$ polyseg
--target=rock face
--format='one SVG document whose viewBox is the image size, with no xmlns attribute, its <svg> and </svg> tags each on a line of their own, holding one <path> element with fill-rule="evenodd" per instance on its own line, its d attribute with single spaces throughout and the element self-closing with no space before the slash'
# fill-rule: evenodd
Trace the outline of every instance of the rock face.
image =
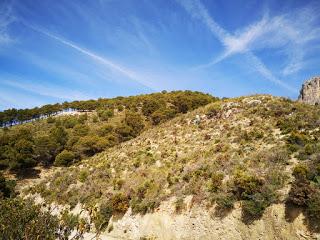
<svg viewBox="0 0 320 240">
<path fill-rule="evenodd" d="M 298 100 L 299 101 L 310 104 L 315 105 L 320 103 L 320 76 L 316 76 L 318 77 L 314 77 L 306 81 L 302 86 Z"/>
<path fill-rule="evenodd" d="M 241 210 L 240 206 L 236 204 L 235 209 L 224 217 L 222 218 L 214 216 L 214 209 L 208 209 L 198 206 L 189 209 L 179 214 L 173 213 L 173 204 L 168 202 L 163 204 L 156 212 L 143 215 L 133 215 L 130 210 L 120 219 L 111 221 L 110 226 L 112 225 L 112 231 L 103 233 L 99 236 L 101 240 L 125 239 L 132 240 L 146 239 L 155 240 L 228 240 L 273 240 L 277 239 L 286 240 L 307 240 L 320 239 L 320 235 L 315 233 L 310 233 L 304 223 L 304 218 L 301 213 L 292 221 L 287 221 L 285 206 L 281 204 L 276 204 L 269 207 L 264 214 L 262 218 L 251 224 L 245 224 L 241 219 Z M 83 240 L 88 240 L 93 239 L 91 234 L 86 234 Z"/>
</svg>

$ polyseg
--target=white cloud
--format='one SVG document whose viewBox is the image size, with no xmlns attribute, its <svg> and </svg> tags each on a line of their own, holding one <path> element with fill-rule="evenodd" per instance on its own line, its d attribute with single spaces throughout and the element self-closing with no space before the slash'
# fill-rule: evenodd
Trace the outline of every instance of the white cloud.
<svg viewBox="0 0 320 240">
<path fill-rule="evenodd" d="M 12 13 L 12 8 L 10 4 L 8 2 L 4 1 L 4 2 L 0 4 L 0 45 L 7 44 L 13 41 L 8 32 L 9 25 L 15 20 L 15 19 Z"/>
<path fill-rule="evenodd" d="M 51 84 L 49 86 L 48 84 L 44 85 L 43 83 L 39 84 L 24 80 L 20 79 L 20 77 L 14 76 L 8 76 L 4 77 L 1 77 L 1 84 L 4 85 L 30 92 L 35 94 L 64 100 L 84 99 L 88 99 L 93 98 L 84 93 L 73 89 L 62 88 Z"/>
<path fill-rule="evenodd" d="M 295 73 L 299 71 L 304 67 L 305 57 L 309 49 L 313 47 L 313 42 L 320 39 L 320 28 L 315 25 L 320 16 L 319 6 L 315 5 L 304 7 L 283 15 L 271 17 L 265 14 L 261 20 L 249 26 L 237 31 L 232 35 L 223 30 L 210 18 L 208 12 L 204 8 L 199 1 L 195 0 L 183 5 L 191 6 L 197 6 L 199 7 L 185 8 L 194 16 L 200 16 L 210 29 L 217 37 L 225 47 L 224 52 L 215 58 L 209 63 L 198 66 L 201 68 L 211 66 L 234 54 L 238 54 L 255 51 L 261 49 L 272 49 L 282 51 L 286 56 L 287 60 L 282 72 L 283 76 Z"/>
<path fill-rule="evenodd" d="M 248 50 L 253 51 L 259 49 L 274 49 L 283 52 L 287 58 L 286 64 L 282 72 L 283 75 L 287 75 L 295 73 L 301 70 L 305 66 L 304 61 L 309 49 L 313 47 L 313 42 L 320 39 L 320 28 L 316 26 L 316 22 L 319 17 L 319 11 L 313 11 L 318 8 L 309 6 L 302 9 L 299 9 L 288 14 L 265 19 L 257 24 L 259 26 L 259 34 L 249 42 L 244 41 L 243 36 L 253 34 L 257 29 L 253 26 L 249 27 L 248 29 L 241 32 L 240 35 L 235 35 L 234 39 L 245 45 Z M 231 44 L 226 49 L 227 52 L 235 46 Z"/>
<path fill-rule="evenodd" d="M 150 25 L 143 22 L 137 18 L 132 18 L 131 21 L 134 25 L 135 31 L 135 35 L 137 39 L 138 42 L 141 43 L 142 47 L 146 49 L 151 53 L 152 53 L 156 52 L 156 48 L 152 43 L 149 38 L 145 33 L 146 28 L 147 29 L 152 31 L 153 29 Z"/>
<path fill-rule="evenodd" d="M 235 36 L 229 36 L 223 39 L 223 42 L 226 48 L 225 54 L 225 57 L 237 53 L 242 53 L 247 51 L 250 50 L 250 45 L 252 45 L 263 33 L 267 23 L 267 20 L 265 16 L 261 21 L 248 27 L 242 32 L 236 33 Z"/>
<path fill-rule="evenodd" d="M 230 37 L 230 34 L 216 23 L 211 17 L 206 8 L 202 5 L 200 1 L 194 0 L 177 0 L 186 10 L 193 17 L 202 21 L 219 40 L 223 42 L 226 38 Z"/>
<path fill-rule="evenodd" d="M 233 35 L 228 32 L 215 22 L 206 9 L 199 0 L 177 0 L 186 10 L 190 15 L 199 20 L 201 20 L 225 47 L 225 51 L 219 56 L 208 64 L 202 65 L 199 67 L 207 67 L 216 63 L 235 53 L 247 53 L 247 58 L 253 68 L 268 80 L 292 92 L 296 92 L 296 90 L 289 86 L 285 83 L 279 79 L 275 77 L 272 73 L 259 58 L 252 53 L 250 46 L 259 38 L 264 35 L 264 32 L 267 25 L 267 15 L 261 21 L 246 28 L 244 30 Z"/>
<path fill-rule="evenodd" d="M 275 77 L 272 73 L 265 65 L 260 59 L 251 52 L 246 52 L 246 56 L 248 60 L 257 71 L 263 76 L 270 81 L 296 94 L 297 90 L 284 82 Z"/>
<path fill-rule="evenodd" d="M 31 95 L 22 94 L 15 92 L 0 89 L 0 111 L 11 108 L 23 108 L 30 107 L 39 106 L 44 103 L 38 98 Z"/>
<path fill-rule="evenodd" d="M 48 72 L 59 74 L 59 77 L 62 76 L 67 78 L 68 79 L 72 80 L 72 82 L 85 83 L 91 83 L 95 80 L 93 78 L 92 80 L 92 75 L 85 74 L 80 71 L 75 67 L 73 68 L 62 63 L 57 61 L 54 61 L 54 59 L 50 59 L 42 57 L 31 52 L 21 51 L 19 51 L 20 59 L 24 59 L 35 66 Z M 94 72 L 97 72 L 96 68 Z"/>
<path fill-rule="evenodd" d="M 120 65 L 114 62 L 91 51 L 81 47 L 69 41 L 55 35 L 45 30 L 33 26 L 29 24 L 25 23 L 27 26 L 63 44 L 89 57 L 97 63 L 101 64 L 116 72 L 120 73 L 126 77 L 139 83 L 149 88 L 154 89 L 152 85 L 147 81 L 136 73 L 131 70 Z"/>
</svg>

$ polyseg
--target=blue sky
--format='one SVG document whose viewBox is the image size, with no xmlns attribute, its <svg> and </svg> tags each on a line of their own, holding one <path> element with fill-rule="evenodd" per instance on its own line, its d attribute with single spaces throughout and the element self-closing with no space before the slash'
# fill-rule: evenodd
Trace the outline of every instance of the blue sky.
<svg viewBox="0 0 320 240">
<path fill-rule="evenodd" d="M 265 93 L 296 98 L 303 81 L 320 73 L 320 4 L 316 1 L 282 0 L 266 1 L 214 0 L 58 0 L 0 0 L 0 109 L 31 107 L 51 103 L 74 100 L 133 95 L 164 90 L 190 89 L 209 93 L 221 97 L 229 97 L 259 93 Z"/>
</svg>

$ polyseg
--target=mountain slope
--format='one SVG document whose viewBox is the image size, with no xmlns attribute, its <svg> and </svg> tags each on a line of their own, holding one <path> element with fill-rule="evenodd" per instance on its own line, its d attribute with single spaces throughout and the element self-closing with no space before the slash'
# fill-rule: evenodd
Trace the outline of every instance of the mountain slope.
<svg viewBox="0 0 320 240">
<path fill-rule="evenodd" d="M 318 145 L 320 108 L 266 95 L 259 95 L 219 101 L 178 117 L 146 131 L 136 138 L 118 145 L 79 163 L 79 165 L 57 171 L 42 182 L 24 190 L 25 193 L 40 194 L 47 204 L 53 202 L 62 206 L 71 206 L 73 213 L 80 213 L 80 209 L 86 209 L 80 214 L 95 231 L 109 230 L 103 236 L 112 236 L 137 239 L 144 236 L 170 239 L 160 234 L 172 232 L 169 238 L 186 239 L 210 239 L 225 232 L 221 239 L 237 239 L 241 238 L 260 239 L 301 239 L 302 235 L 309 238 L 319 230 L 320 196 L 319 143 Z M 301 211 L 305 214 L 291 220 L 291 214 Z M 217 224 L 221 227 L 220 231 L 211 229 Z M 269 233 L 258 237 L 259 227 L 262 233 Z M 188 226 L 193 226 L 191 230 L 183 231 Z M 158 227 L 150 225 L 159 223 Z M 285 230 L 279 231 L 280 226 Z"/>
<path fill-rule="evenodd" d="M 216 100 L 216 98 L 209 95 L 197 92 L 185 91 L 175 91 L 173 92 L 165 92 L 121 98 L 92 100 L 86 101 L 78 101 L 67 104 L 59 105 L 45 105 L 50 107 L 50 111 L 45 107 L 42 108 L 47 112 L 40 120 L 39 116 L 33 118 L 31 122 L 25 123 L 21 123 L 15 126 L 0 128 L 0 170 L 9 170 L 12 172 L 28 173 L 28 168 L 39 166 L 45 166 L 58 165 L 67 166 L 102 151 L 107 148 L 128 140 L 137 136 L 143 131 L 165 121 L 173 118 L 179 114 L 187 112 Z M 9 126 L 12 122 L 16 122 L 23 116 L 24 119 L 35 114 L 32 113 L 40 109 L 36 108 L 34 109 L 25 109 L 17 111 L 9 110 L 0 113 L 7 119 L 4 126 Z M 59 109 L 66 111 L 59 112 L 57 109 L 53 117 L 54 106 L 59 106 Z M 69 108 L 64 109 L 64 106 L 72 106 L 71 113 Z"/>
</svg>

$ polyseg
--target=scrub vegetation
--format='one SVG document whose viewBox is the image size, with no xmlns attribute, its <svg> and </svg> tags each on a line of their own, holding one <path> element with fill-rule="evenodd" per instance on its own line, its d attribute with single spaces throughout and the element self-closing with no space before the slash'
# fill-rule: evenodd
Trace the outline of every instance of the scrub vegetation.
<svg viewBox="0 0 320 240">
<path fill-rule="evenodd" d="M 52 123 L 40 122 L 37 129 L 41 129 L 41 124 L 52 127 L 56 136 L 63 136 L 62 132 L 67 132 L 67 139 L 57 137 L 64 146 L 50 163 L 69 167 L 55 168 L 51 175 L 23 190 L 24 194 L 41 195 L 47 204 L 55 203 L 73 209 L 79 204 L 89 211 L 93 226 L 98 233 L 105 230 L 112 231 L 108 226 L 109 219 L 113 216 L 120 217 L 130 209 L 135 215 L 156 211 L 162 202 L 175 198 L 175 211 L 178 215 L 186 209 L 184 198 L 192 196 L 192 204 L 197 204 L 214 209 L 215 216 L 223 218 L 234 208 L 237 202 L 241 203 L 243 221 L 248 225 L 260 218 L 269 206 L 276 203 L 283 203 L 302 210 L 306 218 L 306 223 L 312 231 L 319 231 L 320 201 L 320 147 L 318 141 L 320 137 L 319 122 L 320 108 L 269 95 L 260 95 L 220 100 L 198 93 L 181 92 L 177 93 L 160 93 L 154 100 L 150 94 L 133 110 L 125 105 L 122 111 L 118 110 L 107 122 L 98 118 L 98 125 L 93 120 L 95 115 L 89 115 L 79 128 L 78 123 L 69 128 L 65 127 L 65 118 L 55 118 Z M 173 100 L 157 99 L 162 94 L 167 97 L 172 95 Z M 186 94 L 195 97 L 185 101 Z M 4 131 L 19 131 L 12 128 Z M 14 128 L 24 129 L 24 125 Z"/>
<path fill-rule="evenodd" d="M 207 104 L 217 99 L 209 95 L 197 92 L 185 91 L 168 92 L 124 98 L 91 100 L 87 101 L 80 101 L 55 105 L 47 105 L 41 108 L 18 110 L 8 110 L 0 113 L 3 118 L 5 123 L 18 121 L 21 118 L 26 119 L 30 116 L 34 116 L 33 111 L 40 111 L 42 115 L 48 116 L 48 118 L 14 126 L 0 129 L 0 169 L 8 169 L 13 171 L 17 171 L 37 166 L 37 165 L 48 166 L 69 166 L 106 149 L 113 146 L 136 137 L 144 130 L 186 112 Z M 58 113 L 58 110 L 69 108 L 78 110 L 75 115 L 59 115 L 52 117 L 53 113 Z M 9 115 L 14 111 L 16 115 Z"/>
</svg>

